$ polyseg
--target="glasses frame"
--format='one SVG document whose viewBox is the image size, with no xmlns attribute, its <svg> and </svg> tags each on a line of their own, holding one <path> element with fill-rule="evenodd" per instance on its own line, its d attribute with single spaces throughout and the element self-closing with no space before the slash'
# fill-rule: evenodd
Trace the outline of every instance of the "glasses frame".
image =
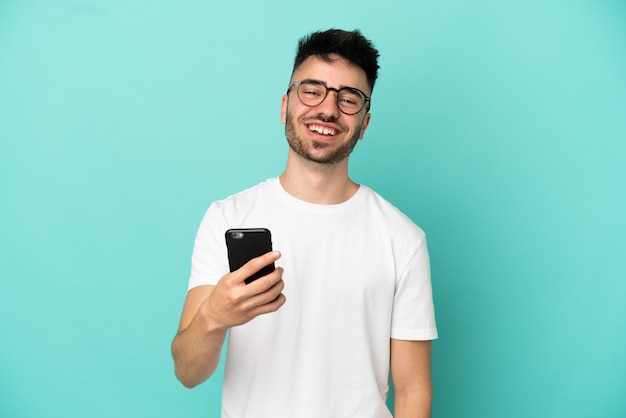
<svg viewBox="0 0 626 418">
<path fill-rule="evenodd" d="M 326 99 L 329 91 L 333 91 L 336 93 L 335 98 L 335 103 L 338 109 L 344 114 L 352 116 L 357 114 L 367 107 L 369 112 L 371 102 L 371 98 L 366 95 L 363 91 L 354 87 L 343 87 L 339 89 L 328 87 L 325 82 L 320 80 L 307 78 L 296 82 L 292 82 L 289 86 L 287 90 L 287 95 L 292 87 L 296 87 L 296 94 L 298 98 L 302 104 L 308 107 L 313 107 L 318 106 L 323 103 Z M 305 103 L 302 99 L 299 94 L 299 85 L 304 82 L 312 82 L 322 84 L 325 88 L 325 93 L 322 99 L 318 104 L 314 105 L 310 105 Z M 343 90 L 348 90 L 355 91 L 362 95 L 364 98 L 363 106 L 357 111 L 353 113 L 349 113 L 343 110 L 339 104 L 339 93 Z"/>
</svg>

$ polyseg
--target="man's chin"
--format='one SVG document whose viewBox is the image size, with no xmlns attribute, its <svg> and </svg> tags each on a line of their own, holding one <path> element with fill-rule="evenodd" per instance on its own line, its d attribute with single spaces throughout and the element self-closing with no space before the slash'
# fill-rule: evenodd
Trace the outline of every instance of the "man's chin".
<svg viewBox="0 0 626 418">
<path fill-rule="evenodd" d="M 343 161 L 349 157 L 352 149 L 329 150 L 330 146 L 327 144 L 322 144 L 319 146 L 314 146 L 310 149 L 304 150 L 292 147 L 293 151 L 305 160 L 322 165 L 335 165 Z"/>
</svg>

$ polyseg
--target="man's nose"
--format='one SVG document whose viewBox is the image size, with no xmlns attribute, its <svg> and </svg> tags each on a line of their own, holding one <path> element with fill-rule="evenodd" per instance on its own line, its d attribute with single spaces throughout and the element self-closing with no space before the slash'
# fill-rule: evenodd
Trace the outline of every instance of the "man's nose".
<svg viewBox="0 0 626 418">
<path fill-rule="evenodd" d="M 329 116 L 338 117 L 340 112 L 337 102 L 337 96 L 338 92 L 333 90 L 328 89 L 328 93 L 324 99 L 317 107 L 321 111 L 319 112 Z"/>
</svg>

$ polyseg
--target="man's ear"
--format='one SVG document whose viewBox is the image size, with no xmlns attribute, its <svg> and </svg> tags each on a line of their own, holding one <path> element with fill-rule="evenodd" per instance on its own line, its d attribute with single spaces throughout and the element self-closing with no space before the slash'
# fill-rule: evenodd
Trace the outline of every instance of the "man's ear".
<svg viewBox="0 0 626 418">
<path fill-rule="evenodd" d="M 287 95 L 282 96 L 281 111 L 280 122 L 285 125 L 286 121 L 287 107 L 288 97 Z"/>
<path fill-rule="evenodd" d="M 370 121 L 371 115 L 370 113 L 367 113 L 366 116 L 365 116 L 360 130 L 358 139 L 363 139 L 365 132 L 368 126 Z"/>
</svg>

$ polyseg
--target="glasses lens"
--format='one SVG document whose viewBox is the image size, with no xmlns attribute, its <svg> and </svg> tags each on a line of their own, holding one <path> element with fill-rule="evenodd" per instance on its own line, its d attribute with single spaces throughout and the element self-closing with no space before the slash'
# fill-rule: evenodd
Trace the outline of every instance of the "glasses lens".
<svg viewBox="0 0 626 418">
<path fill-rule="evenodd" d="M 318 81 L 312 80 L 303 80 L 298 86 L 297 94 L 300 99 L 305 105 L 310 106 L 314 106 L 318 105 L 325 99 L 327 91 L 326 86 L 322 83 Z"/>
<path fill-rule="evenodd" d="M 339 90 L 337 97 L 337 103 L 341 110 L 347 114 L 353 114 L 357 113 L 362 109 L 365 104 L 365 98 L 360 92 L 350 88 L 344 88 Z"/>
</svg>

